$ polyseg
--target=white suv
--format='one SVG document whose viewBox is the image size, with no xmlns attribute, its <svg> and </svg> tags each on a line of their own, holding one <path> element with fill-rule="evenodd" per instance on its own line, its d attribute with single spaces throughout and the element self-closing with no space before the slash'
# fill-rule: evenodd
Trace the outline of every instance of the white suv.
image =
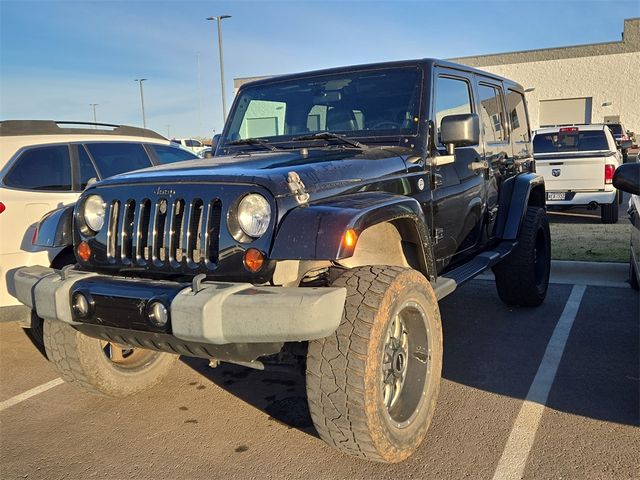
<svg viewBox="0 0 640 480">
<path fill-rule="evenodd" d="M 536 133 L 533 142 L 534 156 L 537 172 L 544 176 L 546 189 L 546 203 L 548 207 L 586 207 L 590 209 L 600 208 L 602 223 L 617 223 L 621 196 L 612 183 L 615 170 L 622 164 L 622 153 L 617 149 L 616 142 L 609 128 L 601 124 L 593 124 L 539 129 Z"/>
<path fill-rule="evenodd" d="M 87 183 L 125 172 L 161 164 L 199 158 L 190 152 L 170 145 L 169 140 L 152 131 L 134 127 L 100 124 L 89 124 L 64 122 L 8 120 L 0 122 L 0 320 L 28 320 L 30 312 L 9 293 L 13 288 L 11 271 L 25 265 L 52 265 L 58 268 L 76 261 L 72 250 L 53 248 L 49 249 L 32 245 L 36 224 L 46 213 L 63 205 L 74 203 Z"/>
</svg>

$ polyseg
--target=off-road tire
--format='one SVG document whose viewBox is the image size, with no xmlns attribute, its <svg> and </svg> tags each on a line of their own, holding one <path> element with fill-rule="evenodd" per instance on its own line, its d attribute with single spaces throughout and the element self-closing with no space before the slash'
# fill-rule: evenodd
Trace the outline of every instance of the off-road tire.
<svg viewBox="0 0 640 480">
<path fill-rule="evenodd" d="M 442 361 L 442 333 L 438 303 L 430 284 L 420 272 L 405 268 L 385 266 L 356 267 L 343 273 L 332 285 L 347 288 L 347 297 L 342 320 L 336 332 L 326 338 L 309 342 L 306 373 L 308 404 L 315 428 L 325 442 L 349 455 L 380 462 L 399 462 L 410 456 L 424 439 L 434 413 L 439 390 Z M 383 369 L 386 338 L 397 312 L 404 312 L 417 306 L 417 314 L 412 321 L 414 326 L 424 325 L 425 337 L 407 334 L 409 350 L 417 377 L 423 377 L 422 383 L 407 373 L 406 382 L 399 391 L 398 404 L 393 408 L 408 406 L 407 412 L 413 411 L 405 422 L 395 421 L 384 402 Z M 405 385 L 410 385 L 405 398 Z"/>
<path fill-rule="evenodd" d="M 64 380 L 89 392 L 116 397 L 125 397 L 136 394 L 157 384 L 166 376 L 171 366 L 178 357 L 167 353 L 153 352 L 148 361 L 143 364 L 133 368 L 121 368 L 110 361 L 104 353 L 100 340 L 84 335 L 65 322 L 45 320 L 43 329 L 44 343 L 48 359 L 52 362 L 60 375 Z"/>
<path fill-rule="evenodd" d="M 540 305 L 545 299 L 549 281 L 551 249 L 549 224 L 545 209 L 540 207 L 528 207 L 518 237 L 518 244 L 510 254 L 493 268 L 498 295 L 505 304 L 513 306 L 532 307 Z"/>
<path fill-rule="evenodd" d="M 618 222 L 619 214 L 619 204 L 617 199 L 619 195 L 618 192 L 612 203 L 606 204 L 601 205 L 601 222 L 604 224 L 614 224 Z"/>
<path fill-rule="evenodd" d="M 633 257 L 634 256 L 630 255 L 629 266 L 629 283 L 632 289 L 636 290 L 636 291 L 640 290 L 640 286 L 638 282 L 638 278 L 636 270 L 636 267 L 633 261 Z"/>
</svg>

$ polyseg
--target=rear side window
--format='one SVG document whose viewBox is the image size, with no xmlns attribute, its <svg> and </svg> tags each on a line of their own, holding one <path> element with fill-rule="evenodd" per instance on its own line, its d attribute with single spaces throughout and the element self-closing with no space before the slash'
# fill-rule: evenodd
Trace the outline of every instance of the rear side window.
<svg viewBox="0 0 640 480">
<path fill-rule="evenodd" d="M 191 139 L 185 140 L 185 145 L 189 147 L 201 147 L 202 145 L 199 141 Z"/>
<path fill-rule="evenodd" d="M 623 130 L 621 125 L 619 124 L 607 124 L 607 125 L 613 134 L 614 135 L 621 135 L 623 134 Z"/>
<path fill-rule="evenodd" d="M 488 143 L 497 143 L 506 141 L 504 125 L 502 104 L 500 90 L 492 86 L 484 85 L 480 85 L 478 90 L 480 98 L 480 114 L 485 141 Z"/>
<path fill-rule="evenodd" d="M 71 166 L 68 145 L 59 145 L 29 149 L 20 156 L 4 179 L 4 184 L 10 187 L 29 190 L 50 191 L 71 191 Z"/>
<path fill-rule="evenodd" d="M 579 131 L 573 127 L 563 131 L 541 134 L 537 134 L 534 139 L 533 146 L 535 154 L 542 153 L 570 152 L 579 151 L 600 151 L 609 149 L 607 139 L 603 130 L 585 131 Z"/>
<path fill-rule="evenodd" d="M 123 143 L 106 142 L 102 143 L 91 143 L 86 145 L 95 162 L 102 179 L 126 172 L 149 167 L 152 165 L 150 160 L 146 152 L 141 144 L 131 143 Z"/>
<path fill-rule="evenodd" d="M 438 77 L 436 87 L 435 116 L 438 133 L 438 140 L 440 137 L 440 126 L 443 117 L 450 115 L 472 113 L 469 85 L 465 80 L 446 77 Z"/>
<path fill-rule="evenodd" d="M 512 133 L 512 137 L 515 143 L 530 142 L 530 132 L 527 115 L 524 96 L 520 93 L 510 89 L 507 98 L 508 110 L 511 123 Z"/>
<path fill-rule="evenodd" d="M 152 148 L 156 154 L 158 158 L 159 164 L 164 164 L 171 163 L 188 160 L 198 159 L 199 157 L 188 151 L 179 148 L 162 145 L 151 145 Z"/>
</svg>

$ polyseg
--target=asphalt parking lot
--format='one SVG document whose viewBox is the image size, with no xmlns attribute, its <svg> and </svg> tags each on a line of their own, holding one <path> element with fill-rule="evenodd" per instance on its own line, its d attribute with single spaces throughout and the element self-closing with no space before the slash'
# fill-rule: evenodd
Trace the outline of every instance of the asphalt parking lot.
<svg viewBox="0 0 640 480">
<path fill-rule="evenodd" d="M 226 364 L 211 370 L 206 360 L 182 359 L 163 384 L 134 398 L 117 400 L 84 393 L 67 384 L 48 383 L 58 377 L 17 324 L 0 324 L 0 477 L 5 478 L 284 478 L 512 478 L 517 471 L 525 478 L 637 478 L 640 460 L 639 347 L 639 296 L 630 289 L 553 284 L 545 304 L 537 309 L 509 309 L 500 302 L 491 281 L 475 280 L 444 300 L 441 306 L 445 340 L 443 380 L 437 411 L 428 436 L 414 457 L 399 465 L 373 464 L 350 458 L 330 449 L 315 435 L 306 406 L 303 376 L 288 373 L 262 372 Z M 16 396 L 44 384 L 48 389 L 15 404 Z M 550 390 L 544 395 L 545 380 Z"/>
</svg>

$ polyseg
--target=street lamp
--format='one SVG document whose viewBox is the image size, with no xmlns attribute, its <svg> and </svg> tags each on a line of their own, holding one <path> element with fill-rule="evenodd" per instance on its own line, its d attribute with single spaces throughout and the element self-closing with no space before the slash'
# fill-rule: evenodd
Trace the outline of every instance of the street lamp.
<svg viewBox="0 0 640 480">
<path fill-rule="evenodd" d="M 226 121 L 227 114 L 226 101 L 224 74 L 223 46 L 222 37 L 222 27 L 221 23 L 223 19 L 231 18 L 231 15 L 223 15 L 219 16 L 207 17 L 206 20 L 215 20 L 217 23 L 218 41 L 220 64 L 221 86 L 222 101 L 223 117 L 223 121 Z"/>
<path fill-rule="evenodd" d="M 96 103 L 90 103 L 91 108 L 92 106 L 93 114 L 93 119 L 95 125 L 97 122 L 96 111 L 96 106 L 100 105 Z M 98 128 L 96 127 L 98 126 L 94 125 L 94 128 Z"/>
<path fill-rule="evenodd" d="M 143 87 L 142 82 L 146 81 L 148 79 L 144 78 L 140 78 L 142 79 L 135 79 L 134 81 L 139 83 L 140 92 L 141 106 L 142 111 L 143 127 L 146 128 L 146 120 L 144 102 Z"/>
</svg>

